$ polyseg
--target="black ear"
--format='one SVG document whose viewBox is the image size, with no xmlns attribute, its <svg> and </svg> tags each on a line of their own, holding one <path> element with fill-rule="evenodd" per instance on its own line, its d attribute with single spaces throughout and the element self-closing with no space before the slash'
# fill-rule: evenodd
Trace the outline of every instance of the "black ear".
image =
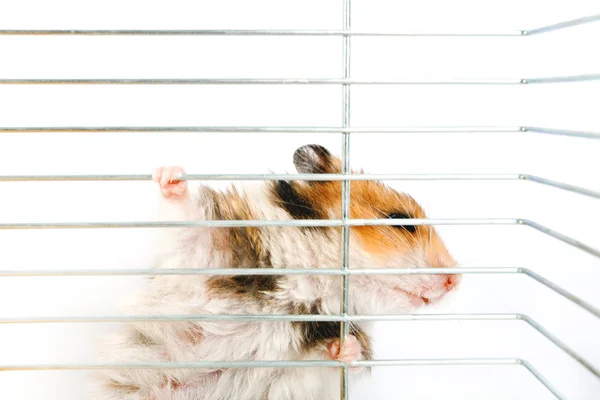
<svg viewBox="0 0 600 400">
<path fill-rule="evenodd" d="M 319 145 L 312 145 L 306 145 L 299 148 L 295 151 L 293 159 L 295 167 L 299 173 L 340 173 L 340 161 L 335 157 L 325 148 Z"/>
</svg>

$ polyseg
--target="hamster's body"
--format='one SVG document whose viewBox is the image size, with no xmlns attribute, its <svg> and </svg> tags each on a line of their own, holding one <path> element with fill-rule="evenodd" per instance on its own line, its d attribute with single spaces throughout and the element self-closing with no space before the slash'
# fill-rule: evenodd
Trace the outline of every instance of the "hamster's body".
<svg viewBox="0 0 600 400">
<path fill-rule="evenodd" d="M 260 322 L 218 321 L 184 322 L 134 322 L 105 343 L 104 360 L 108 362 L 178 362 L 266 360 L 339 360 L 349 362 L 372 357 L 368 324 L 353 324 L 341 350 L 339 344 L 340 323 L 326 322 Z M 338 314 L 340 309 L 341 281 L 339 275 L 237 276 L 164 275 L 151 278 L 130 312 L 143 315 L 280 314 Z M 102 400 L 327 400 L 339 398 L 339 368 L 237 368 L 214 370 L 192 369 L 138 369 L 106 371 L 99 374 L 93 399 Z M 156 264 L 158 268 L 339 268 L 341 260 L 341 233 L 339 228 L 262 227 L 258 228 L 189 228 L 165 229 Z M 184 171 L 177 168 L 161 168 L 155 172 L 155 180 L 160 184 L 164 199 L 162 220 L 274 220 L 339 218 L 341 182 L 267 182 L 221 192 L 202 186 L 196 196 L 191 196 L 185 182 L 175 180 Z M 351 229 L 351 268 L 450 267 L 455 263 L 432 227 L 355 227 Z M 354 276 L 350 277 L 350 314 L 402 313 L 440 298 L 458 284 L 458 276 L 438 275 L 406 276 Z M 351 218 L 423 218 L 425 213 L 411 197 L 396 192 L 377 182 L 351 182 Z M 304 146 L 295 153 L 295 165 L 301 173 L 339 173 L 339 160 L 320 146 Z M 352 380 L 365 373 L 365 367 L 350 370 Z"/>
</svg>

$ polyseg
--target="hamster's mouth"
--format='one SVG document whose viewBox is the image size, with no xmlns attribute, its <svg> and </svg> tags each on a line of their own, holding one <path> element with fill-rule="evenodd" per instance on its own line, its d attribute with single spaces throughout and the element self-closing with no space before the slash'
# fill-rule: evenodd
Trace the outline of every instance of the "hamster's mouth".
<svg viewBox="0 0 600 400">
<path fill-rule="evenodd" d="M 422 296 L 420 296 L 398 286 L 394 286 L 394 290 L 403 294 L 408 298 L 410 303 L 416 307 L 421 306 L 425 304 L 429 304 L 430 300 L 429 298 Z"/>
</svg>

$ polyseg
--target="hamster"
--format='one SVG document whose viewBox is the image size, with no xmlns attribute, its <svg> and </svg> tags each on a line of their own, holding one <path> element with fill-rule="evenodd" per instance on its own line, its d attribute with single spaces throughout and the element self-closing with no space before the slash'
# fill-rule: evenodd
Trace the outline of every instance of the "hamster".
<svg viewBox="0 0 600 400">
<path fill-rule="evenodd" d="M 273 360 L 336 360 L 348 362 L 373 359 L 368 323 L 351 323 L 350 334 L 340 347 L 340 322 L 225 321 L 191 322 L 130 322 L 104 343 L 102 360 L 108 362 L 167 362 Z M 341 280 L 339 276 L 203 276 L 158 276 L 151 278 L 137 298 L 131 312 L 138 315 L 285 314 L 340 314 Z M 96 372 L 94 400 L 330 400 L 340 398 L 340 368 L 233 368 L 229 369 L 123 369 Z M 162 230 L 155 268 L 341 268 L 341 227 L 285 227 L 217 228 L 194 227 Z M 220 192 L 203 185 L 194 196 L 185 181 L 176 180 L 184 171 L 176 166 L 155 169 L 153 178 L 160 188 L 163 220 L 252 220 L 339 219 L 341 215 L 341 181 L 264 181 Z M 350 268 L 420 268 L 453 267 L 457 264 L 432 226 L 362 226 L 350 228 Z M 461 275 L 350 275 L 349 314 L 407 313 L 425 304 L 436 302 L 458 287 Z M 425 218 L 425 212 L 413 198 L 376 181 L 351 181 L 351 218 Z M 320 145 L 306 145 L 295 151 L 293 160 L 298 173 L 341 173 L 341 161 Z M 350 368 L 350 381 L 369 373 L 368 368 Z"/>
</svg>

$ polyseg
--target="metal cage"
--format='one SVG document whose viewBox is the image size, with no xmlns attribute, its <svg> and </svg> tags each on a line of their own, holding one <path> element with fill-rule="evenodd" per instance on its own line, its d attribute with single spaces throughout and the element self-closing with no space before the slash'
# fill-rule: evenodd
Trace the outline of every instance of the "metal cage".
<svg viewBox="0 0 600 400">
<path fill-rule="evenodd" d="M 339 85 L 342 89 L 342 120 L 340 126 L 294 127 L 290 126 L 121 126 L 25 127 L 0 127 L 0 133 L 49 132 L 223 132 L 326 133 L 342 135 L 342 174 L 310 174 L 282 175 L 274 174 L 184 175 L 184 180 L 334 180 L 342 182 L 342 218 L 338 220 L 242 221 L 148 222 L 74 223 L 2 223 L 0 229 L 82 229 L 156 227 L 280 227 L 301 226 L 340 227 L 342 231 L 342 265 L 340 269 L 183 269 L 67 270 L 0 270 L 0 277 L 55 276 L 181 275 L 337 275 L 342 279 L 342 305 L 339 315 L 233 315 L 89 316 L 16 318 L 0 318 L 0 324 L 118 322 L 147 320 L 152 321 L 204 321 L 208 320 L 263 321 L 341 321 L 340 341 L 345 339 L 351 321 L 475 320 L 514 320 L 526 323 L 600 379 L 600 370 L 526 314 L 492 314 L 376 315 L 348 315 L 349 275 L 362 274 L 523 274 L 600 318 L 600 310 L 540 275 L 526 268 L 488 268 L 384 269 L 353 270 L 349 269 L 349 233 L 352 226 L 381 225 L 523 225 L 600 258 L 600 250 L 528 219 L 350 219 L 350 180 L 522 180 L 600 199 L 600 192 L 528 174 L 431 174 L 415 175 L 381 174 L 351 175 L 350 170 L 350 146 L 352 133 L 448 132 L 527 132 L 594 139 L 600 139 L 600 133 L 526 126 L 500 127 L 457 126 L 439 127 L 414 126 L 400 127 L 359 127 L 351 125 L 350 102 L 350 89 L 352 85 L 392 84 L 397 85 L 531 85 L 600 80 L 600 74 L 547 77 L 519 77 L 511 79 L 484 79 L 360 80 L 351 78 L 351 38 L 358 36 L 382 37 L 387 36 L 505 36 L 526 37 L 600 21 L 600 14 L 528 30 L 484 31 L 434 31 L 364 32 L 351 30 L 350 0 L 343 0 L 343 23 L 340 30 L 0 30 L 0 35 L 145 36 L 183 36 L 187 35 L 212 36 L 337 36 L 343 38 L 342 69 L 340 77 L 324 79 L 10 79 L 0 79 L 0 85 L 57 85 L 70 84 L 93 85 L 248 85 L 256 84 L 289 85 Z M 519 365 L 525 368 L 558 399 L 565 399 L 527 360 L 506 358 L 494 359 L 473 358 L 447 359 L 397 359 L 362 361 L 349 364 L 332 361 L 201 361 L 189 363 L 69 364 L 0 365 L 0 371 L 117 369 L 128 368 L 236 368 L 259 367 L 339 367 L 342 372 L 341 400 L 348 400 L 348 368 L 353 365 L 370 366 L 431 365 Z M 151 180 L 151 175 L 2 175 L 0 181 L 118 181 Z"/>
</svg>

